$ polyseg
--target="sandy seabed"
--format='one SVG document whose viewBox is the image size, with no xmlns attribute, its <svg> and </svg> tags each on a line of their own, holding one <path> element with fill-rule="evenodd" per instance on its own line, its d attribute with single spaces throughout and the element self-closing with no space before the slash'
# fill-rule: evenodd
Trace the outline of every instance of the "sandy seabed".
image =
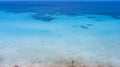
<svg viewBox="0 0 120 67">
<path fill-rule="evenodd" d="M 72 61 L 68 63 L 42 63 L 28 64 L 1 64 L 0 67 L 117 67 L 119 66 L 114 66 L 114 65 L 110 63 L 98 62 L 78 62 Z"/>
</svg>

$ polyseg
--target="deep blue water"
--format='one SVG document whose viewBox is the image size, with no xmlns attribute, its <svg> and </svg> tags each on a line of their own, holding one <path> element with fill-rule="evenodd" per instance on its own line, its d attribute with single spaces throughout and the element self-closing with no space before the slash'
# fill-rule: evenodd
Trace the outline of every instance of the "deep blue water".
<svg viewBox="0 0 120 67">
<path fill-rule="evenodd" d="M 38 20 L 40 19 L 48 21 L 50 21 L 54 19 L 56 19 L 50 16 L 48 16 L 42 17 L 46 14 L 51 14 L 49 15 L 56 14 L 62 14 L 66 15 L 73 16 L 81 14 L 92 14 L 103 15 L 107 15 L 117 19 L 120 19 L 120 1 L 92 1 L 88 2 L 90 1 L 80 2 L 81 1 L 74 2 L 60 1 L 60 2 L 55 1 L 51 2 L 53 1 L 48 2 L 38 1 L 12 1 L 13 2 L 6 1 L 8 2 L 5 1 L 1 2 L 0 3 L 0 10 L 3 11 L 11 12 L 16 13 L 31 12 L 33 12 L 37 14 L 32 14 L 31 16 L 36 19 Z"/>
</svg>

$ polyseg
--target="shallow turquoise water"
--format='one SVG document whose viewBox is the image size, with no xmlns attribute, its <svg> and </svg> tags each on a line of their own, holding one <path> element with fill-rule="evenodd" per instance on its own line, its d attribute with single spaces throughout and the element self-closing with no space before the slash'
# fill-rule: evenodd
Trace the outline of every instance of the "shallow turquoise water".
<svg viewBox="0 0 120 67">
<path fill-rule="evenodd" d="M 0 14 L 0 58 L 1 58 L 0 62 L 3 63 L 32 63 L 37 59 L 36 61 L 47 62 L 61 61 L 70 60 L 85 61 L 83 60 L 94 61 L 98 61 L 111 62 L 117 64 L 119 64 L 120 60 L 120 35 L 120 19 L 116 19 L 107 15 L 83 14 L 75 16 L 70 16 L 58 14 L 54 14 L 50 16 L 57 18 L 49 22 L 40 20 L 34 20 L 30 15 L 35 13 L 14 13 L 1 11 Z"/>
</svg>

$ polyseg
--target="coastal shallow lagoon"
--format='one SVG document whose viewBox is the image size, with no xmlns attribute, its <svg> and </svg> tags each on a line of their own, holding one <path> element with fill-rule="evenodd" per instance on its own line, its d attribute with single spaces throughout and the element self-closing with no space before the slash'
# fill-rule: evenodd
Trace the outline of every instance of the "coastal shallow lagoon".
<svg viewBox="0 0 120 67">
<path fill-rule="evenodd" d="M 12 64 L 41 63 L 45 63 L 68 62 L 74 60 L 80 62 L 80 61 L 84 61 L 99 62 L 97 61 L 111 63 L 116 65 L 119 67 L 120 57 L 120 20 L 119 9 L 116 8 L 120 8 L 118 5 L 120 2 L 85 2 L 81 5 L 80 6 L 81 2 L 73 2 L 73 4 L 70 3 L 72 2 L 60 2 L 63 4 L 62 6 L 56 2 L 33 2 L 35 3 L 27 2 L 0 2 L 1 7 L 0 8 L 0 59 L 0 63 L 3 64 Z M 106 7 L 102 5 L 100 4 L 107 4 L 107 7 Z M 101 6 L 101 9 L 97 10 L 97 6 L 99 7 Z M 108 14 L 104 13 L 108 10 Z M 84 4 L 87 4 L 86 7 Z M 93 6 L 96 6 L 96 7 L 93 8 Z M 96 8 L 96 12 L 94 11 Z M 110 5 L 115 5 L 113 6 Z"/>
</svg>

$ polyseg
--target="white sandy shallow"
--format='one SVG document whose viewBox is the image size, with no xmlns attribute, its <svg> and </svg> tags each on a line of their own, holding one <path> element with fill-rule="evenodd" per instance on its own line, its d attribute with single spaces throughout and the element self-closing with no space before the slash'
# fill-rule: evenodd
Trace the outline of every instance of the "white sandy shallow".
<svg viewBox="0 0 120 67">
<path fill-rule="evenodd" d="M 73 60 L 75 60 L 79 62 L 82 61 L 93 61 L 93 62 L 97 61 L 111 63 L 117 65 L 119 65 L 120 59 L 120 40 L 120 24 L 120 20 L 112 18 L 112 17 L 101 15 L 86 15 L 88 14 L 75 16 L 57 15 L 53 15 L 56 19 L 50 22 L 45 21 L 35 20 L 31 17 L 29 13 L 23 13 L 17 14 L 2 12 L 0 12 L 0 63 L 3 64 L 9 65 L 10 64 L 29 64 L 41 62 L 44 63 L 64 62 L 70 62 Z M 97 18 L 89 18 L 89 16 L 93 16 Z"/>
</svg>

